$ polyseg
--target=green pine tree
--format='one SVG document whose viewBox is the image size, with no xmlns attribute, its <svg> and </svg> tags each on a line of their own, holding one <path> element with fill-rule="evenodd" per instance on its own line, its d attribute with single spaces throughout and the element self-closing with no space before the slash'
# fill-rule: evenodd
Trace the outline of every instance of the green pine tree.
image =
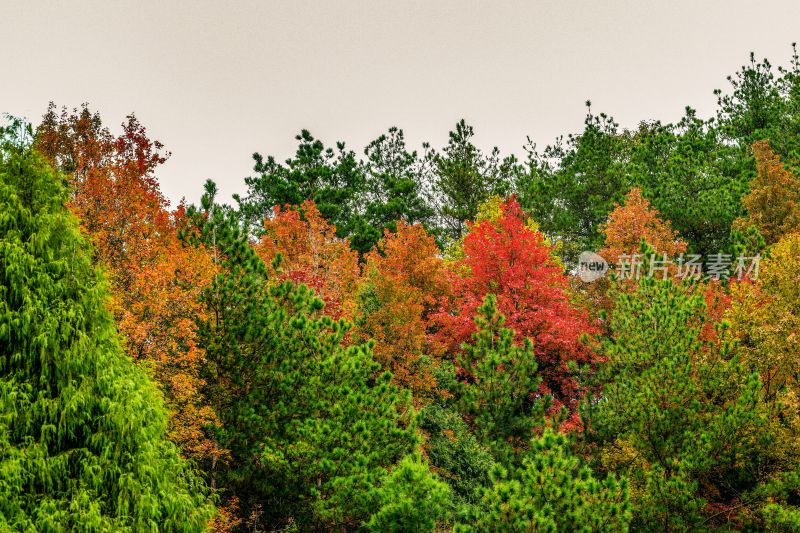
<svg viewBox="0 0 800 533">
<path fill-rule="evenodd" d="M 407 395 L 391 383 L 391 374 L 381 373 L 368 344 L 344 343 L 350 324 L 321 315 L 323 303 L 310 289 L 287 282 L 277 286 L 267 283 L 267 268 L 253 251 L 231 212 L 213 204 L 215 188 L 210 182 L 200 211 L 195 211 L 198 232 L 194 237 L 203 241 L 218 258 L 219 274 L 204 295 L 209 319 L 200 323 L 201 340 L 208 357 L 208 397 L 214 399 L 224 427 L 219 440 L 232 452 L 230 461 L 213 474 L 217 486 L 239 497 L 242 515 L 253 528 L 279 528 L 294 524 L 302 530 L 346 530 L 359 528 L 386 504 L 379 495 L 389 469 L 416 448 L 416 417 Z M 414 498 L 414 491 L 405 493 L 405 498 Z M 432 486 L 439 486 L 432 480 L 425 481 Z"/>
<path fill-rule="evenodd" d="M 605 114 L 595 115 L 588 109 L 583 131 L 579 134 L 568 136 L 565 143 L 560 139 L 540 152 L 533 147 L 529 147 L 528 172 L 521 176 L 517 184 L 521 204 L 540 225 L 542 231 L 554 241 L 561 241 L 562 253 L 568 264 L 573 264 L 582 250 L 598 250 L 602 244 L 602 238 L 597 229 L 613 209 L 616 202 L 621 202 L 632 184 L 623 162 L 628 148 L 627 139 L 618 130 L 618 124 Z"/>
<path fill-rule="evenodd" d="M 466 379 L 456 388 L 460 394 L 459 409 L 471 423 L 479 440 L 493 451 L 498 458 L 511 459 L 515 451 L 525 447 L 533 434 L 534 427 L 543 423 L 545 411 L 549 403 L 549 398 L 539 399 L 536 393 L 541 379 L 537 373 L 536 357 L 530 339 L 526 339 L 521 347 L 514 344 L 515 331 L 504 327 L 504 317 L 497 311 L 495 295 L 488 294 L 475 319 L 477 330 L 471 343 L 465 344 L 458 360 Z"/>
<path fill-rule="evenodd" d="M 490 473 L 497 464 L 490 450 L 479 442 L 460 414 L 453 408 L 433 403 L 422 411 L 420 428 L 426 433 L 425 451 L 428 458 L 435 469 L 449 485 L 451 489 L 451 501 L 454 513 L 461 513 L 468 507 L 478 505 L 482 498 L 484 489 L 491 486 Z"/>
<path fill-rule="evenodd" d="M 347 237 L 355 233 L 363 222 L 362 212 L 366 187 L 366 180 L 362 166 L 354 152 L 347 150 L 342 142 L 336 143 L 336 149 L 327 147 L 319 140 L 314 138 L 307 130 L 303 130 L 296 138 L 298 146 L 294 157 L 281 164 L 272 156 L 265 157 L 257 153 L 253 155 L 256 175 L 245 179 L 248 189 L 247 197 L 243 198 L 236 197 L 242 217 L 252 232 L 258 234 L 265 219 L 271 217 L 273 206 L 300 205 L 306 200 L 313 200 L 325 219 L 336 226 L 338 236 Z"/>
<path fill-rule="evenodd" d="M 534 439 L 520 469 L 510 472 L 499 466 L 493 472 L 494 487 L 485 493 L 481 507 L 474 507 L 455 528 L 456 532 L 487 531 L 510 532 L 532 532 L 536 531 L 559 532 L 623 532 L 628 530 L 630 515 L 626 482 L 611 475 L 601 482 L 594 477 L 589 467 L 570 451 L 566 436 L 546 430 L 542 436 Z"/>
<path fill-rule="evenodd" d="M 420 223 L 431 229 L 435 214 L 425 189 L 423 165 L 415 151 L 407 151 L 403 130 L 393 127 L 385 134 L 372 141 L 365 149 L 364 169 L 367 180 L 367 196 L 364 214 L 364 223 L 351 238 L 354 248 L 367 251 L 372 249 L 383 235 L 385 229 L 396 231 L 398 220 L 403 220 L 409 224 Z"/>
<path fill-rule="evenodd" d="M 463 236 L 467 229 L 466 222 L 475 220 L 480 206 L 492 195 L 505 195 L 510 192 L 514 174 L 520 169 L 517 160 L 512 156 L 501 159 L 499 149 L 495 147 L 487 156 L 473 143 L 474 131 L 462 118 L 456 125 L 455 130 L 450 132 L 447 146 L 439 153 L 431 151 L 426 156 L 433 166 L 433 188 L 438 204 L 438 214 L 440 218 L 442 237 L 447 240 L 457 240 Z"/>
<path fill-rule="evenodd" d="M 743 371 L 733 354 L 723 326 L 719 330 L 720 342 L 704 341 L 700 334 L 705 324 L 703 298 L 688 286 L 668 280 L 644 279 L 633 293 L 621 292 L 611 322 L 611 337 L 606 344 L 607 363 L 601 377 L 604 385 L 601 396 L 584 404 L 585 435 L 599 469 L 616 471 L 630 479 L 634 515 L 632 526 L 645 531 L 690 531 L 734 527 L 765 500 L 765 482 L 781 470 L 769 456 L 770 435 L 761 395 L 758 375 Z"/>
<path fill-rule="evenodd" d="M 369 519 L 368 530 L 377 532 L 414 533 L 434 530 L 438 521 L 445 517 L 450 496 L 448 486 L 432 476 L 428 467 L 419 457 L 409 456 L 400 462 L 398 466 L 388 475 L 377 492 L 377 501 L 381 508 Z"/>
<path fill-rule="evenodd" d="M 60 177 L 23 142 L 5 142 L 0 152 L 0 458 L 0 530 L 57 531 L 203 531 L 214 509 L 208 504 L 205 486 L 166 438 L 166 414 L 162 400 L 143 370 L 125 355 L 107 306 L 107 284 L 92 266 L 90 248 L 78 232 L 78 223 L 64 206 L 67 194 Z"/>
</svg>

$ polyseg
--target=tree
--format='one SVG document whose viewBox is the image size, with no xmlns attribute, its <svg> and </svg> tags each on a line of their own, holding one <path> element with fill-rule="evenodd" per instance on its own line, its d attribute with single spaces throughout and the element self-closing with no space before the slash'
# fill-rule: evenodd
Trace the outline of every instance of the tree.
<svg viewBox="0 0 800 533">
<path fill-rule="evenodd" d="M 248 235 L 241 231 L 235 213 L 214 204 L 215 186 L 209 182 L 200 208 L 191 210 L 195 226 L 193 238 L 214 250 L 219 272 L 203 296 L 208 318 L 199 322 L 201 345 L 207 352 L 207 392 L 223 422 L 219 437 L 233 457 L 219 474 L 219 484 L 234 493 L 241 502 L 241 515 L 249 528 L 281 528 L 295 523 L 300 529 L 348 529 L 357 527 L 379 509 L 374 496 L 388 469 L 415 448 L 415 419 L 408 396 L 391 383 L 391 374 L 378 372 L 369 344 L 344 345 L 343 340 L 351 326 L 344 320 L 335 321 L 319 313 L 325 304 L 308 288 L 288 281 L 277 285 L 269 282 L 269 269 L 248 243 Z"/>
<path fill-rule="evenodd" d="M 355 248 L 361 250 L 370 250 L 384 234 L 385 229 L 396 231 L 398 221 L 402 221 L 409 225 L 420 224 L 432 230 L 434 213 L 425 182 L 426 172 L 422 167 L 424 163 L 415 152 L 407 151 L 403 130 L 394 127 L 373 141 L 363 150 L 367 160 L 364 163 L 368 192 L 365 210 L 365 218 L 367 223 L 363 225 L 363 231 L 353 237 L 357 242 Z"/>
<path fill-rule="evenodd" d="M 511 198 L 502 205 L 502 217 L 472 224 L 464 240 L 462 257 L 453 263 L 455 298 L 450 308 L 436 314 L 432 319 L 438 330 L 436 337 L 446 353 L 457 354 L 476 328 L 472 319 L 487 294 L 496 294 L 498 311 L 505 316 L 507 327 L 514 330 L 521 339 L 530 338 L 533 342 L 538 368 L 542 378 L 539 390 L 541 394 L 554 396 L 554 406 L 575 407 L 582 391 L 577 379 L 581 367 L 592 366 L 598 361 L 597 355 L 582 341 L 582 337 L 595 331 L 585 312 L 572 306 L 567 295 L 568 280 L 541 233 L 529 227 L 517 201 Z"/>
<path fill-rule="evenodd" d="M 794 233 L 787 236 L 770 248 L 770 256 L 760 265 L 758 280 L 736 287 L 732 307 L 728 313 L 733 329 L 740 341 L 738 350 L 746 364 L 759 371 L 766 398 L 773 399 L 782 394 L 800 397 L 800 375 L 798 369 L 800 354 L 794 341 L 795 336 L 800 329 L 800 286 L 797 281 L 800 267 L 800 234 Z"/>
<path fill-rule="evenodd" d="M 324 220 L 314 201 L 306 201 L 297 206 L 275 207 L 273 216 L 264 221 L 264 228 L 259 241 L 253 248 L 270 269 L 271 279 L 276 282 L 288 280 L 306 284 L 325 302 L 325 313 L 336 319 L 342 317 L 353 318 L 359 271 L 358 254 L 350 248 L 349 242 L 336 236 L 336 228 Z M 281 259 L 276 268 L 272 266 L 279 254 Z"/>
<path fill-rule="evenodd" d="M 662 125 L 658 123 L 640 129 L 632 146 L 629 168 L 635 183 L 664 220 L 668 220 L 681 238 L 686 241 L 689 252 L 706 256 L 726 250 L 730 244 L 728 239 L 733 222 L 741 213 L 741 200 L 753 171 L 749 156 L 727 141 L 716 121 L 699 119 L 694 110 L 688 107 L 684 116 L 677 124 Z"/>
<path fill-rule="evenodd" d="M 458 392 L 460 410 L 471 424 L 478 439 L 493 451 L 497 458 L 509 462 L 513 460 L 516 451 L 525 448 L 536 425 L 542 425 L 549 398 L 539 398 L 537 392 L 541 379 L 537 373 L 536 358 L 531 340 L 526 338 L 522 347 L 514 345 L 514 331 L 504 327 L 504 317 L 497 312 L 495 296 L 490 294 L 485 297 L 483 305 L 477 310 L 475 321 L 477 330 L 472 336 L 472 342 L 464 345 L 463 350 L 458 357 L 459 368 L 462 375 Z"/>
<path fill-rule="evenodd" d="M 793 43 L 791 61 L 788 68 L 782 67 L 775 69 L 768 59 L 757 61 L 751 51 L 749 64 L 744 65 L 733 75 L 727 78 L 730 85 L 730 91 L 715 90 L 718 100 L 717 119 L 728 139 L 738 144 L 741 149 L 746 150 L 755 142 L 765 140 L 775 149 L 780 157 L 795 164 L 800 160 L 800 65 L 795 42 Z"/>
<path fill-rule="evenodd" d="M 583 409 L 584 432 L 598 468 L 623 474 L 630 480 L 634 516 L 632 527 L 647 530 L 694 530 L 758 522 L 759 510 L 768 500 L 769 484 L 780 475 L 782 466 L 770 458 L 769 448 L 776 435 L 770 431 L 758 376 L 745 370 L 734 355 L 723 323 L 720 339 L 713 343 L 701 340 L 705 312 L 702 295 L 683 284 L 650 278 L 640 281 L 634 293 L 621 292 L 611 323 L 612 334 L 604 347 L 608 360 L 601 374 L 603 386 L 601 397 L 586 402 Z"/>
<path fill-rule="evenodd" d="M 750 190 L 742 199 L 742 203 L 747 212 L 746 216 L 737 220 L 736 229 L 743 230 L 750 226 L 756 228 L 768 244 L 776 243 L 786 234 L 796 232 L 800 227 L 800 178 L 796 170 L 786 168 L 778 156 L 770 147 L 767 141 L 758 141 L 752 145 L 753 155 L 756 161 L 757 174 L 750 186 Z"/>
<path fill-rule="evenodd" d="M 607 221 L 600 226 L 600 231 L 605 235 L 604 248 L 598 253 L 611 264 L 616 264 L 620 256 L 624 254 L 631 255 L 639 251 L 643 238 L 659 256 L 665 254 L 670 258 L 674 258 L 685 252 L 687 247 L 686 243 L 679 238 L 676 231 L 671 228 L 671 224 L 662 220 L 638 188 L 634 188 L 627 193 L 623 204 L 616 204 L 615 209 L 610 213 Z"/>
<path fill-rule="evenodd" d="M 215 463 L 226 458 L 226 452 L 215 440 L 210 429 L 220 423 L 201 391 L 203 384 L 199 373 L 205 362 L 205 353 L 199 348 L 194 323 L 202 308 L 198 301 L 199 295 L 212 278 L 214 266 L 206 249 L 184 246 L 178 237 L 179 230 L 186 224 L 185 207 L 181 205 L 172 213 L 160 190 L 154 172 L 168 157 L 160 142 L 149 138 L 146 130 L 133 115 L 128 116 L 119 136 L 115 136 L 104 126 L 100 117 L 86 106 L 70 112 L 64 108 L 59 116 L 53 103 L 36 132 L 35 148 L 68 177 L 69 207 L 79 218 L 82 228 L 94 245 L 95 263 L 105 268 L 110 281 L 114 315 L 129 354 L 137 361 L 149 366 L 165 394 L 170 411 L 170 435 L 186 455 L 200 463 L 207 472 L 213 472 Z"/>
<path fill-rule="evenodd" d="M 521 204 L 541 226 L 541 231 L 554 241 L 563 241 L 563 253 L 567 264 L 573 264 L 581 251 L 598 249 L 600 242 L 598 227 L 607 217 L 615 202 L 619 203 L 632 184 L 623 162 L 628 139 L 618 131 L 618 124 L 605 114 L 593 115 L 587 101 L 588 110 L 581 135 L 569 135 L 565 144 L 560 139 L 540 153 L 533 147 L 529 148 L 528 172 L 521 176 L 518 186 Z"/>
<path fill-rule="evenodd" d="M 60 176 L 26 146 L 4 144 L 0 153 L 0 353 L 0 448 L 4 451 L 0 477 L 0 529 L 29 530 L 202 531 L 212 514 L 203 482 L 180 457 L 177 448 L 166 439 L 166 413 L 159 394 L 142 369 L 125 354 L 106 306 L 108 297 L 106 283 L 91 263 L 92 251 L 78 232 L 76 219 L 64 207 L 67 196 Z"/>
<path fill-rule="evenodd" d="M 465 517 L 467 521 L 457 524 L 455 532 L 484 531 L 516 532 L 521 531 L 627 531 L 631 517 L 626 481 L 619 481 L 612 474 L 602 481 L 595 478 L 589 468 L 576 456 L 571 453 L 565 435 L 547 430 L 542 436 L 533 440 L 530 453 L 526 457 L 519 472 L 511 476 L 501 466 L 493 472 L 494 486 L 485 492 L 482 508 L 475 509 L 472 514 Z"/>
<path fill-rule="evenodd" d="M 617 204 L 605 223 L 600 226 L 599 231 L 604 234 L 604 246 L 598 254 L 609 263 L 609 267 L 626 268 L 627 272 L 620 270 L 585 284 L 578 279 L 573 280 L 573 293 L 578 301 L 588 310 L 591 316 L 599 318 L 607 317 L 614 310 L 614 292 L 627 289 L 632 290 L 635 286 L 637 275 L 674 276 L 677 272 L 674 261 L 687 250 L 687 243 L 678 237 L 668 221 L 663 221 L 647 199 L 643 197 L 640 189 L 635 187 L 625 196 L 624 204 Z M 653 257 L 659 264 L 653 263 L 652 273 L 650 264 L 640 264 L 642 243 L 644 240 Z M 655 270 L 666 266 L 666 271 Z M 637 268 L 641 270 L 638 274 L 634 272 Z M 602 324 L 607 324 L 607 320 L 601 320 Z M 664 263 L 665 255 L 667 261 L 673 263 Z"/>
<path fill-rule="evenodd" d="M 479 505 L 485 488 L 491 485 L 490 473 L 497 463 L 490 450 L 479 442 L 454 405 L 448 405 L 443 402 L 436 402 L 424 407 L 421 413 L 420 426 L 425 435 L 424 450 L 433 468 L 448 484 L 451 490 L 451 503 L 455 514 L 469 513 L 471 507 Z"/>
<path fill-rule="evenodd" d="M 480 205 L 490 196 L 496 194 L 505 195 L 510 192 L 512 177 L 517 170 L 517 163 L 513 156 L 500 160 L 499 151 L 496 147 L 487 157 L 473 143 L 474 130 L 463 119 L 456 124 L 455 130 L 450 132 L 448 144 L 441 153 L 431 152 L 428 155 L 434 165 L 434 190 L 439 204 L 438 213 L 442 223 L 445 237 L 451 240 L 456 240 L 463 236 L 467 228 L 467 221 L 474 220 Z"/>
<path fill-rule="evenodd" d="M 359 286 L 359 304 L 355 331 L 362 340 L 375 339 L 374 353 L 383 368 L 392 372 L 396 381 L 409 388 L 416 394 L 430 394 L 436 386 L 432 368 L 436 363 L 426 356 L 432 351 L 428 337 L 430 318 L 442 301 L 451 294 L 450 280 L 433 237 L 420 224 L 410 225 L 398 220 L 395 233 L 387 230 L 375 249 L 365 257 L 362 276 Z"/>
<path fill-rule="evenodd" d="M 605 115 L 588 113 L 583 133 L 567 137 L 566 144 L 560 141 L 541 152 L 530 150 L 528 173 L 522 176 L 518 185 L 522 205 L 541 225 L 541 230 L 554 241 L 564 241 L 562 253 L 567 264 L 573 265 L 581 251 L 599 249 L 602 237 L 597 228 L 632 187 L 639 187 L 644 195 L 687 243 L 692 252 L 706 255 L 728 249 L 731 224 L 741 213 L 740 198 L 745 193 L 752 170 L 748 155 L 727 140 L 714 120 L 701 120 L 690 107 L 677 124 L 643 123 L 634 131 L 620 131 L 615 121 Z"/>
<path fill-rule="evenodd" d="M 738 340 L 737 353 L 746 367 L 758 373 L 761 379 L 763 397 L 769 408 L 771 431 L 777 435 L 774 446 L 769 449 L 774 460 L 786 465 L 800 465 L 800 371 L 800 353 L 795 342 L 800 326 L 800 298 L 798 274 L 800 267 L 800 234 L 795 233 L 786 236 L 770 248 L 770 257 L 762 262 L 758 278 L 750 283 L 735 284 L 732 293 L 732 302 L 725 316 L 730 320 L 732 331 Z M 787 488 L 783 494 L 798 496 L 800 485 L 795 482 L 793 488 Z M 776 504 L 784 503 L 777 499 Z"/>
<path fill-rule="evenodd" d="M 307 200 L 312 200 L 325 220 L 336 227 L 337 237 L 347 237 L 353 235 L 363 221 L 361 215 L 366 183 L 363 169 L 354 153 L 346 149 L 343 142 L 336 143 L 336 149 L 326 148 L 320 140 L 316 139 L 305 129 L 296 138 L 298 145 L 295 155 L 283 164 L 277 162 L 273 156 L 264 157 L 258 153 L 253 155 L 255 162 L 254 170 L 257 175 L 245 178 L 249 190 L 245 198 L 236 198 L 246 223 L 258 233 L 264 220 L 272 216 L 274 206 L 300 205 Z M 370 247 L 366 245 L 358 251 L 367 252 Z"/>
<path fill-rule="evenodd" d="M 366 526 L 368 530 L 378 532 L 434 532 L 437 522 L 446 516 L 449 493 L 449 487 L 436 478 L 418 456 L 414 457 L 405 457 L 386 477 L 377 494 L 377 501 L 381 507 L 370 519 Z"/>
</svg>

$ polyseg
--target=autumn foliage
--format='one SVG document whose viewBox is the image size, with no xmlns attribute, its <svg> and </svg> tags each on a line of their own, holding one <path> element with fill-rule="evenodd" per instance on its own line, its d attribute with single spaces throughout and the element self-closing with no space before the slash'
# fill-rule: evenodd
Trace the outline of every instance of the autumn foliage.
<svg viewBox="0 0 800 533">
<path fill-rule="evenodd" d="M 213 275 L 213 264 L 205 249 L 184 246 L 178 237 L 178 230 L 184 222 L 185 212 L 183 205 L 171 213 L 154 176 L 155 169 L 167 159 L 162 144 L 149 138 L 145 129 L 134 116 L 128 116 L 119 136 L 114 136 L 88 108 L 57 114 L 52 105 L 37 132 L 36 148 L 68 176 L 71 193 L 70 208 L 80 219 L 94 246 L 96 262 L 105 268 L 112 285 L 114 313 L 130 354 L 150 367 L 164 390 L 171 413 L 171 436 L 191 458 L 210 464 L 224 458 L 226 452 L 217 445 L 210 429 L 217 424 L 216 414 L 202 394 L 204 382 L 199 374 L 204 362 L 204 353 L 197 345 L 195 319 L 203 312 L 197 297 Z"/>
<path fill-rule="evenodd" d="M 752 149 L 756 164 L 757 175 L 751 184 L 751 191 L 742 198 L 742 204 L 747 212 L 747 216 L 736 221 L 736 226 L 741 230 L 751 225 L 757 228 L 768 244 L 776 243 L 782 236 L 796 231 L 800 224 L 800 177 L 794 169 L 787 168 L 777 153 L 770 148 L 768 141 L 762 140 L 753 144 Z"/>
<path fill-rule="evenodd" d="M 264 232 L 254 249 L 272 270 L 273 277 L 277 280 L 288 280 L 305 284 L 312 289 L 325 301 L 325 313 L 334 318 L 352 317 L 355 293 L 359 275 L 358 254 L 350 248 L 348 241 L 336 236 L 336 228 L 322 217 L 314 202 L 309 200 L 298 206 L 275 206 L 272 217 L 264 221 Z M 279 254 L 280 262 L 274 264 Z"/>
<path fill-rule="evenodd" d="M 670 223 L 661 219 L 657 212 L 643 195 L 639 188 L 633 188 L 626 196 L 623 204 L 616 204 L 614 209 L 610 214 L 606 223 L 601 226 L 600 231 L 605 234 L 604 247 L 599 253 L 603 258 L 611 264 L 616 264 L 622 254 L 632 255 L 639 252 L 642 239 L 646 241 L 658 255 L 665 254 L 671 259 L 685 252 L 687 248 L 687 244 L 677 236 L 677 232 L 673 230 Z"/>
<path fill-rule="evenodd" d="M 631 266 L 627 274 L 636 277 L 635 269 L 639 269 L 638 275 L 644 276 L 649 274 L 650 265 L 644 257 L 635 261 L 634 256 L 641 253 L 642 240 L 650 247 L 655 260 L 662 261 L 665 255 L 668 261 L 673 261 L 687 250 L 687 243 L 681 239 L 668 221 L 664 221 L 638 188 L 632 188 L 621 203 L 614 204 L 614 209 L 609 215 L 607 221 L 600 226 L 599 230 L 604 236 L 604 246 L 598 253 L 613 270 L 624 260 L 630 265 L 638 261 L 641 266 Z M 585 284 L 577 278 L 571 280 L 576 301 L 588 310 L 593 317 L 600 317 L 603 312 L 607 315 L 613 311 L 614 305 L 612 286 L 618 290 L 632 290 L 635 285 L 635 280 L 622 280 L 612 281 L 612 274 L 616 271 L 610 270 L 606 277 Z M 667 264 L 667 275 L 674 276 L 676 272 L 675 264 Z M 654 271 L 654 275 L 664 277 L 663 271 Z M 624 277 L 618 269 L 617 274 Z"/>
<path fill-rule="evenodd" d="M 431 315 L 450 294 L 450 279 L 433 237 L 419 224 L 411 225 L 399 220 L 396 232 L 386 231 L 375 249 L 366 256 L 359 288 L 359 312 L 356 322 L 357 330 L 362 339 L 375 339 L 374 353 L 379 362 L 394 374 L 395 380 L 415 391 L 429 393 L 436 385 L 431 373 L 431 365 L 436 363 L 429 360 L 427 365 L 421 364 L 420 357 L 429 352 L 428 329 Z"/>
<path fill-rule="evenodd" d="M 583 335 L 595 331 L 585 312 L 572 306 L 567 295 L 568 278 L 553 256 L 541 233 L 527 226 L 525 216 L 516 200 L 512 198 L 502 204 L 500 217 L 472 224 L 463 242 L 463 256 L 453 264 L 454 299 L 450 310 L 436 314 L 435 320 L 440 329 L 435 336 L 448 353 L 458 353 L 462 343 L 468 341 L 475 330 L 474 317 L 486 294 L 496 294 L 498 311 L 506 317 L 506 326 L 514 330 L 519 338 L 532 340 L 542 380 L 537 393 L 553 395 L 556 405 L 574 406 L 581 395 L 581 388 L 577 380 L 578 367 L 595 365 L 600 359 L 582 340 Z"/>
<path fill-rule="evenodd" d="M 411 152 L 396 127 L 368 146 L 362 158 L 342 143 L 328 146 L 303 129 L 296 154 L 282 165 L 275 156 L 255 156 L 255 173 L 237 207 L 219 203 L 217 186 L 209 180 L 199 205 L 169 205 L 155 178 L 169 154 L 131 114 L 114 134 L 87 106 L 70 112 L 51 105 L 30 144 L 22 121 L 0 128 L 0 191 L 5 199 L 0 254 L 8 278 L 0 293 L 0 349 L 0 403 L 8 408 L 0 420 L 0 529 L 26 529 L 30 516 L 8 514 L 6 500 L 46 508 L 50 500 L 82 505 L 57 473 L 75 467 L 101 430 L 73 436 L 69 421 L 42 425 L 18 408 L 33 397 L 51 419 L 50 397 L 87 428 L 104 427 L 109 391 L 93 392 L 86 410 L 69 402 L 73 375 L 53 376 L 42 361 L 71 369 L 61 352 L 83 357 L 84 341 L 96 342 L 86 361 L 123 361 L 148 388 L 145 371 L 159 386 L 143 396 L 152 406 L 164 401 L 158 438 L 180 467 L 152 477 L 192 490 L 192 506 L 203 510 L 187 530 L 240 531 L 444 531 L 513 530 L 762 531 L 800 531 L 800 350 L 800 175 L 797 170 L 800 62 L 795 55 L 792 71 L 782 69 L 777 87 L 760 64 L 732 79 L 734 95 L 721 97 L 719 117 L 701 121 L 691 109 L 678 124 L 644 123 L 635 131 L 621 131 L 611 117 L 589 113 L 584 131 L 522 160 L 476 149 L 467 123 L 459 122 L 445 151 Z M 149 478 L 159 461 L 120 452 L 149 443 L 127 421 L 147 422 L 146 408 L 116 412 L 107 453 Z M 581 250 L 595 250 L 614 268 L 627 260 L 641 268 L 587 282 L 574 274 Z M 708 275 L 713 253 L 730 257 L 730 279 L 679 279 L 677 265 L 690 251 Z M 173 509 L 150 513 L 150 502 L 120 477 L 124 498 L 106 487 L 96 501 L 116 501 L 124 524 L 129 501 L 135 501 L 150 524 Z M 78 242 L 76 218 L 90 246 L 76 260 L 69 243 Z M 760 271 L 742 276 L 737 256 L 761 262 Z M 81 367 L 79 378 L 118 373 L 110 368 Z M 76 456 L 50 453 L 52 433 Z M 91 465 L 71 479 L 98 479 Z M 33 298 L 22 297 L 18 287 L 43 289 Z M 86 339 L 63 330 L 75 323 Z M 92 529 L 92 521 L 74 522 L 75 529 Z M 42 469 L 37 449 L 53 462 Z"/>
</svg>

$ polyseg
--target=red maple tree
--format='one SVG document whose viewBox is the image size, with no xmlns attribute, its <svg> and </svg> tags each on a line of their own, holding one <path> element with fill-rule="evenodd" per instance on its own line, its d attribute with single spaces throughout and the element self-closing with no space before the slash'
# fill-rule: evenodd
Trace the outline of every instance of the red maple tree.
<svg viewBox="0 0 800 533">
<path fill-rule="evenodd" d="M 585 312 L 571 305 L 567 293 L 568 279 L 541 233 L 526 224 L 526 217 L 514 197 L 503 202 L 500 217 L 471 224 L 463 243 L 463 256 L 454 262 L 452 270 L 455 297 L 450 308 L 433 317 L 440 329 L 435 335 L 449 354 L 459 353 L 461 344 L 468 341 L 475 330 L 474 317 L 486 294 L 496 294 L 498 310 L 506 317 L 506 326 L 514 329 L 520 342 L 526 337 L 532 339 L 542 380 L 539 390 L 531 393 L 552 394 L 555 405 L 574 409 L 582 393 L 578 380 L 579 367 L 593 366 L 600 358 L 582 339 L 583 335 L 597 332 Z"/>
</svg>

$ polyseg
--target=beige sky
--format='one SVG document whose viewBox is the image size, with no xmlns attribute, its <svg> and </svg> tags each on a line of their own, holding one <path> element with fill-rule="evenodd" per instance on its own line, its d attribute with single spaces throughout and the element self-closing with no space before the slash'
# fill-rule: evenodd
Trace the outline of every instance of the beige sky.
<svg viewBox="0 0 800 533">
<path fill-rule="evenodd" d="M 295 134 L 304 127 L 325 141 L 345 140 L 356 151 L 391 126 L 400 126 L 414 147 L 427 140 L 440 147 L 446 140 L 448 131 L 461 116 L 476 128 L 478 144 L 520 154 L 527 135 L 542 146 L 558 135 L 579 130 L 584 116 L 584 101 L 591 98 L 594 110 L 611 113 L 624 126 L 634 126 L 642 119 L 675 120 L 689 104 L 705 115 L 714 109 L 713 89 L 726 86 L 725 77 L 746 61 L 751 50 L 779 65 L 789 62 L 791 42 L 800 40 L 800 3 L 787 1 L 500 1 L 240 1 L 48 1 L 0 0 L 0 110 L 38 122 L 49 100 L 71 107 L 87 102 L 100 111 L 106 123 L 116 127 L 131 110 L 174 153 L 159 175 L 164 192 L 174 201 L 183 196 L 196 202 L 205 178 L 216 179 L 225 195 L 243 190 L 243 178 L 250 174 L 254 150 L 284 158 L 293 152 Z"/>
</svg>

